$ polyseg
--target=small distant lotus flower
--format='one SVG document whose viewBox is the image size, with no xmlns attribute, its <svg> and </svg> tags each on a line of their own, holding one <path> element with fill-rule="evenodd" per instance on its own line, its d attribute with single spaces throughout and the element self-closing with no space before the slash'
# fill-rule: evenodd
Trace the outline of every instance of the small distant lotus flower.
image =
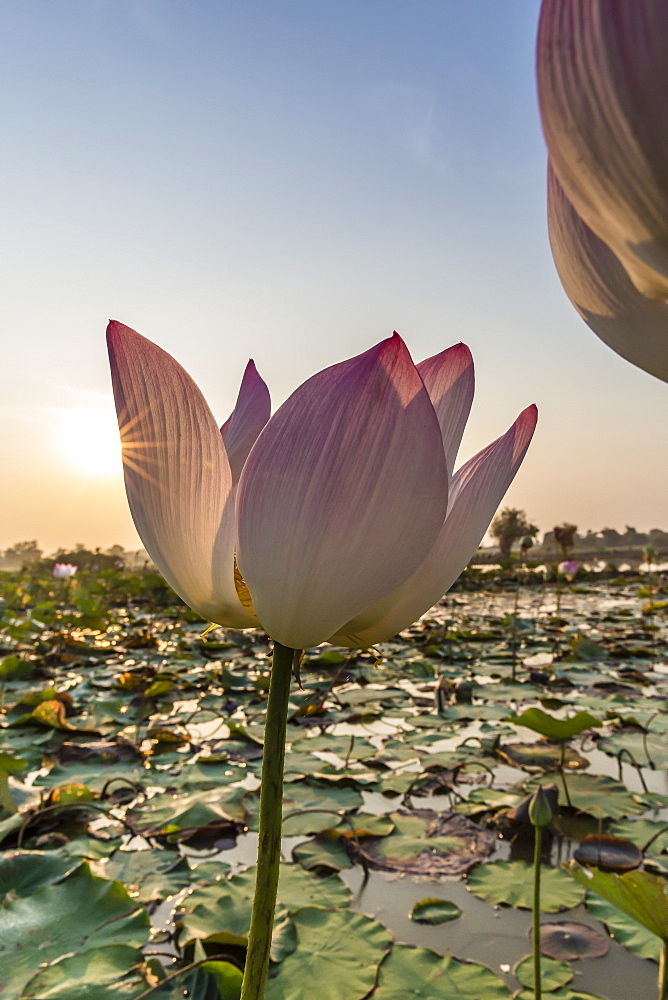
<svg viewBox="0 0 668 1000">
<path fill-rule="evenodd" d="M 53 568 L 52 574 L 55 579 L 68 579 L 72 577 L 76 574 L 78 567 L 75 565 L 63 563 L 56 563 Z"/>
<path fill-rule="evenodd" d="M 575 577 L 579 568 L 579 563 L 574 561 L 564 561 L 558 564 L 558 572 L 571 582 Z"/>
<path fill-rule="evenodd" d="M 550 161 L 550 238 L 557 268 L 566 292 L 589 326 L 615 351 L 648 372 L 668 382 L 668 336 L 666 319 L 668 294 L 668 118 L 664 112 L 668 93 L 668 4 L 663 0 L 543 0 L 538 34 L 537 73 L 540 109 Z"/>
<path fill-rule="evenodd" d="M 140 537 L 160 572 L 189 606 L 211 622 L 235 628 L 262 627 L 283 646 L 299 650 L 327 641 L 360 649 L 386 639 L 412 623 L 443 596 L 472 557 L 523 458 L 536 425 L 536 406 L 526 408 L 507 432 L 454 472 L 455 460 L 473 397 L 473 364 L 469 350 L 461 343 L 415 366 L 397 334 L 360 355 L 320 372 L 301 385 L 270 419 L 269 391 L 250 361 L 233 412 L 220 431 L 198 387 L 171 356 L 129 328 L 112 321 L 107 330 L 113 385 L 123 447 L 124 471 L 129 504 Z"/>
</svg>

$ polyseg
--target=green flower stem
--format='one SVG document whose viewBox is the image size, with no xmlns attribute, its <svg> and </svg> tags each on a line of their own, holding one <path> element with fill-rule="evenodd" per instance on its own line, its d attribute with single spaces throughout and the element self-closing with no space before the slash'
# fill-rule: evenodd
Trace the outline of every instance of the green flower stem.
<svg viewBox="0 0 668 1000">
<path fill-rule="evenodd" d="M 658 1000 L 668 1000 L 668 940 L 662 941 L 662 949 L 660 957 L 659 970 L 659 987 Z"/>
<path fill-rule="evenodd" d="M 274 641 L 273 661 L 266 719 L 261 778 L 257 872 L 248 947 L 240 1000 L 262 1000 L 267 979 L 279 870 L 282 824 L 283 779 L 287 716 L 294 650 Z"/>
<path fill-rule="evenodd" d="M 542 993 L 541 976 L 540 918 L 540 894 L 542 826 L 534 826 L 534 872 L 532 926 L 532 944 L 533 958 L 534 992 L 535 1000 L 541 1000 Z"/>
</svg>

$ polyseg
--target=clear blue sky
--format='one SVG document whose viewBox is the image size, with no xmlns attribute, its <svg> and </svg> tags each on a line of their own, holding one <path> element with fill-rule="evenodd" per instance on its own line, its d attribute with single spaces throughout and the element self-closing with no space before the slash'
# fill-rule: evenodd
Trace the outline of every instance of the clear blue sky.
<svg viewBox="0 0 668 1000">
<path fill-rule="evenodd" d="M 418 360 L 463 339 L 477 358 L 478 392 L 463 450 L 464 458 L 502 432 L 526 404 L 537 401 L 541 412 L 538 434 L 507 501 L 525 508 L 544 530 L 565 518 L 586 527 L 667 526 L 665 453 L 666 386 L 622 361 L 589 332 L 562 293 L 549 254 L 545 220 L 545 154 L 536 105 L 533 66 L 537 0 L 7 0 L 0 8 L 0 97 L 4 139 L 0 165 L 3 230 L 2 333 L 0 546 L 36 536 L 48 550 L 60 544 L 136 544 L 118 472 L 106 474 L 103 435 L 89 469 L 74 459 L 79 431 L 110 412 L 111 401 L 103 334 L 109 316 L 131 325 L 173 353 L 198 381 L 221 421 L 229 414 L 246 360 L 252 355 L 278 403 L 309 374 L 371 345 L 397 328 Z"/>
</svg>

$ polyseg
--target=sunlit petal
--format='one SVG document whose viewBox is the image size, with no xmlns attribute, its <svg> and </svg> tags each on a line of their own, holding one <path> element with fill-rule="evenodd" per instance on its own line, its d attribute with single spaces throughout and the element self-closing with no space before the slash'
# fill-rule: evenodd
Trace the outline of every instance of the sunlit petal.
<svg viewBox="0 0 668 1000">
<path fill-rule="evenodd" d="M 550 241 L 556 267 L 566 294 L 587 324 L 606 344 L 627 360 L 660 379 L 668 382 L 668 302 L 652 299 L 639 292 L 614 254 L 584 223 L 567 198 L 554 173 L 551 169 L 548 178 L 548 216 Z"/>
<path fill-rule="evenodd" d="M 473 360 L 467 346 L 460 343 L 418 364 L 417 368 L 428 391 L 440 424 L 448 472 L 453 475 L 457 454 L 473 400 L 475 382 Z"/>
<path fill-rule="evenodd" d="M 537 407 L 531 406 L 522 412 L 508 432 L 468 461 L 455 475 L 451 493 L 453 498 L 447 517 L 436 542 L 427 556 L 412 576 L 395 592 L 347 623 L 330 641 L 335 644 L 357 647 L 367 647 L 392 636 L 409 625 L 440 600 L 474 555 L 500 502 L 518 470 L 532 437 L 537 421 Z"/>
<path fill-rule="evenodd" d="M 400 585 L 421 562 L 434 543 L 444 519 L 447 500 L 447 474 L 440 430 L 433 406 L 401 338 L 396 335 L 363 354 L 317 374 L 300 387 L 274 415 L 258 439 L 246 463 L 238 486 L 239 564 L 264 627 L 284 645 L 303 648 L 323 641 L 354 615 Z"/>
<path fill-rule="evenodd" d="M 230 467 L 220 431 L 198 387 L 171 356 L 129 328 L 112 321 L 107 332 L 114 393 L 122 440 L 125 481 L 131 512 L 140 537 L 155 564 L 170 585 L 195 610 L 207 620 L 243 628 L 258 622 L 239 602 L 234 583 L 234 559 L 235 525 Z"/>
<path fill-rule="evenodd" d="M 271 411 L 270 395 L 267 385 L 258 373 L 252 359 L 246 366 L 234 411 L 220 429 L 228 456 L 234 485 L 238 482 L 245 461 L 258 435 L 269 419 Z"/>
</svg>

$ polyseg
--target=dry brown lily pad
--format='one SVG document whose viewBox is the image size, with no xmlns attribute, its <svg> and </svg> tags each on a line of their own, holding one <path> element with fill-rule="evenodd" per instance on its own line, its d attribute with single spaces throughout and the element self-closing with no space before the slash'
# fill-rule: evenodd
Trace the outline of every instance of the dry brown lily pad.
<svg viewBox="0 0 668 1000">
<path fill-rule="evenodd" d="M 496 836 L 459 813 L 438 813 L 431 810 L 400 810 L 390 816 L 395 827 L 391 835 L 380 840 L 366 841 L 364 848 L 364 856 L 370 867 L 385 871 L 429 876 L 450 875 L 463 875 L 472 867 L 487 858 L 493 850 Z"/>
<path fill-rule="evenodd" d="M 608 835 L 592 834 L 585 836 L 574 852 L 573 856 L 580 864 L 594 866 L 604 871 L 623 872 L 638 868 L 643 859 L 643 854 L 637 846 L 628 840 Z"/>
<path fill-rule="evenodd" d="M 565 961 L 570 961 L 581 958 L 603 957 L 609 951 L 609 939 L 603 933 L 588 925 L 577 922 L 567 921 L 542 924 L 540 931 L 540 945 L 542 954 L 556 960 Z"/>
<path fill-rule="evenodd" d="M 543 771 L 554 769 L 560 763 L 562 752 L 562 746 L 559 742 L 544 738 L 534 742 L 516 742 L 504 745 L 496 751 L 498 757 L 511 765 L 530 771 L 534 769 Z M 567 770 L 583 770 L 589 767 L 590 761 L 572 747 L 566 746 L 564 750 L 564 762 Z"/>
</svg>

